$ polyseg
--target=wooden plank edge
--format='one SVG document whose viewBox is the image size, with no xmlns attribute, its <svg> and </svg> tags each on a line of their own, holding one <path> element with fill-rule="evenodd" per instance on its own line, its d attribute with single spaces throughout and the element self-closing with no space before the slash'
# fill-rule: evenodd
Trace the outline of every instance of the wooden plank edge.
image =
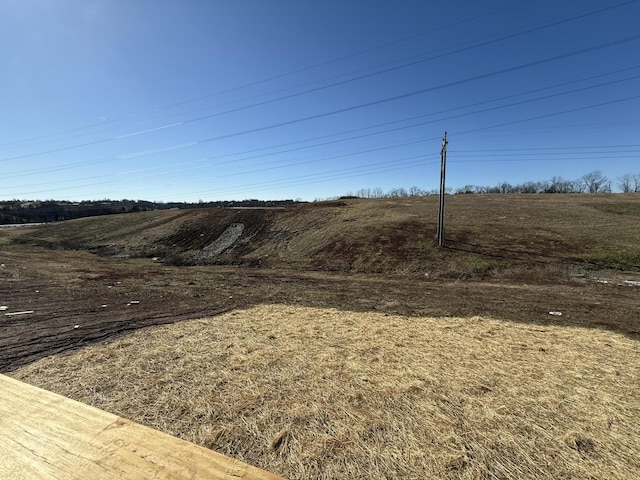
<svg viewBox="0 0 640 480">
<path fill-rule="evenodd" d="M 240 461 L 90 406 L 0 374 L 0 478 L 10 480 L 46 478 L 76 480 L 147 479 L 168 480 L 197 479 L 222 480 L 283 480 L 283 478 Z"/>
</svg>

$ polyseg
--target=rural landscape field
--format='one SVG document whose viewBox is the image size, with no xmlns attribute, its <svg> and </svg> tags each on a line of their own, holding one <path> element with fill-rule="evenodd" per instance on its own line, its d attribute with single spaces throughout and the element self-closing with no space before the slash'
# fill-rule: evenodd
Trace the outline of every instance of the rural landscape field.
<svg viewBox="0 0 640 480">
<path fill-rule="evenodd" d="M 21 315 L 3 315 L 0 331 L 0 372 L 215 450 L 288 478 L 452 478 L 554 478 L 627 479 L 640 477 L 640 246 L 640 196 L 612 194 L 608 195 L 456 195 L 447 197 L 445 248 L 436 247 L 437 198 L 345 199 L 282 208 L 173 210 L 110 215 L 0 231 L 0 302 L 8 312 L 33 312 Z"/>
</svg>

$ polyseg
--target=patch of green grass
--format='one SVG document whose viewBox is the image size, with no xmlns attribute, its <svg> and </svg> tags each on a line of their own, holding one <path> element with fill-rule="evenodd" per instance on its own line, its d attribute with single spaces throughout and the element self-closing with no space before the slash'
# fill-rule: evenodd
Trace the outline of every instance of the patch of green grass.
<svg viewBox="0 0 640 480">
<path fill-rule="evenodd" d="M 472 271 L 480 273 L 487 272 L 496 268 L 496 264 L 484 257 L 479 255 L 472 255 L 467 258 L 468 266 Z"/>
<path fill-rule="evenodd" d="M 605 251 L 603 252 L 597 252 L 589 255 L 588 260 L 593 262 L 603 267 L 621 270 L 640 270 L 640 251 Z"/>
</svg>

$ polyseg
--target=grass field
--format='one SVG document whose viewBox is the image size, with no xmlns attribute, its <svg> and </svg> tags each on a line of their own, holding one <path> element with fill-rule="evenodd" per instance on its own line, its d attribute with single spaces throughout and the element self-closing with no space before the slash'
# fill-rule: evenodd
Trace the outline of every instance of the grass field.
<svg viewBox="0 0 640 480">
<path fill-rule="evenodd" d="M 124 339 L 45 359 L 12 373 L 17 378 L 113 412 L 291 478 L 586 478 L 627 479 L 640 477 L 640 395 L 638 343 L 621 335 L 578 328 L 524 326 L 487 318 L 416 318 L 275 305 L 268 305 L 134 333 Z"/>
<path fill-rule="evenodd" d="M 448 277 L 470 276 L 474 277 L 508 273 L 520 274 L 523 267 L 552 270 L 560 265 L 563 272 L 569 264 L 594 269 L 609 268 L 640 271 L 640 196 L 620 195 L 460 195 L 448 197 L 446 205 L 446 236 L 448 249 L 443 250 L 435 248 L 437 197 L 370 200 L 350 200 L 312 204 L 290 209 L 276 209 L 163 211 L 82 219 L 55 224 L 22 232 L 22 241 L 54 248 L 87 249 L 100 253 L 160 258 L 171 263 L 188 264 L 241 264 L 274 268 L 323 269 L 371 273 L 390 272 L 428 273 Z M 243 223 L 246 229 L 240 241 L 230 250 L 208 261 L 197 255 L 223 233 L 231 223 Z"/>
<path fill-rule="evenodd" d="M 0 324 L 0 371 L 214 449 L 291 478 L 555 478 L 623 479 L 640 477 L 640 389 L 640 287 L 640 195 L 473 195 L 447 197 L 446 249 L 435 246 L 436 198 L 331 201 L 287 209 L 163 211 L 76 220 L 24 229 L 0 230 L 0 305 L 33 314 L 3 318 Z M 218 256 L 201 254 L 232 225 L 245 225 L 236 243 Z"/>
</svg>

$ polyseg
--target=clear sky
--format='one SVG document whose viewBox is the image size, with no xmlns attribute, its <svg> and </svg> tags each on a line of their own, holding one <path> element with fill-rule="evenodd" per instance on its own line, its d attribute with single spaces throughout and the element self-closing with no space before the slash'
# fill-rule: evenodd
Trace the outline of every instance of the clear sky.
<svg viewBox="0 0 640 480">
<path fill-rule="evenodd" d="M 0 199 L 139 199 L 165 201 L 245 199 L 327 198 L 366 188 L 418 187 L 428 190 L 438 188 L 441 139 L 445 129 L 449 137 L 447 183 L 451 187 L 545 180 L 557 175 L 571 180 L 598 169 L 613 180 L 626 173 L 640 173 L 640 1 L 618 0 L 453 0 L 448 2 L 357 0 L 3 0 L 0 4 Z"/>
</svg>

